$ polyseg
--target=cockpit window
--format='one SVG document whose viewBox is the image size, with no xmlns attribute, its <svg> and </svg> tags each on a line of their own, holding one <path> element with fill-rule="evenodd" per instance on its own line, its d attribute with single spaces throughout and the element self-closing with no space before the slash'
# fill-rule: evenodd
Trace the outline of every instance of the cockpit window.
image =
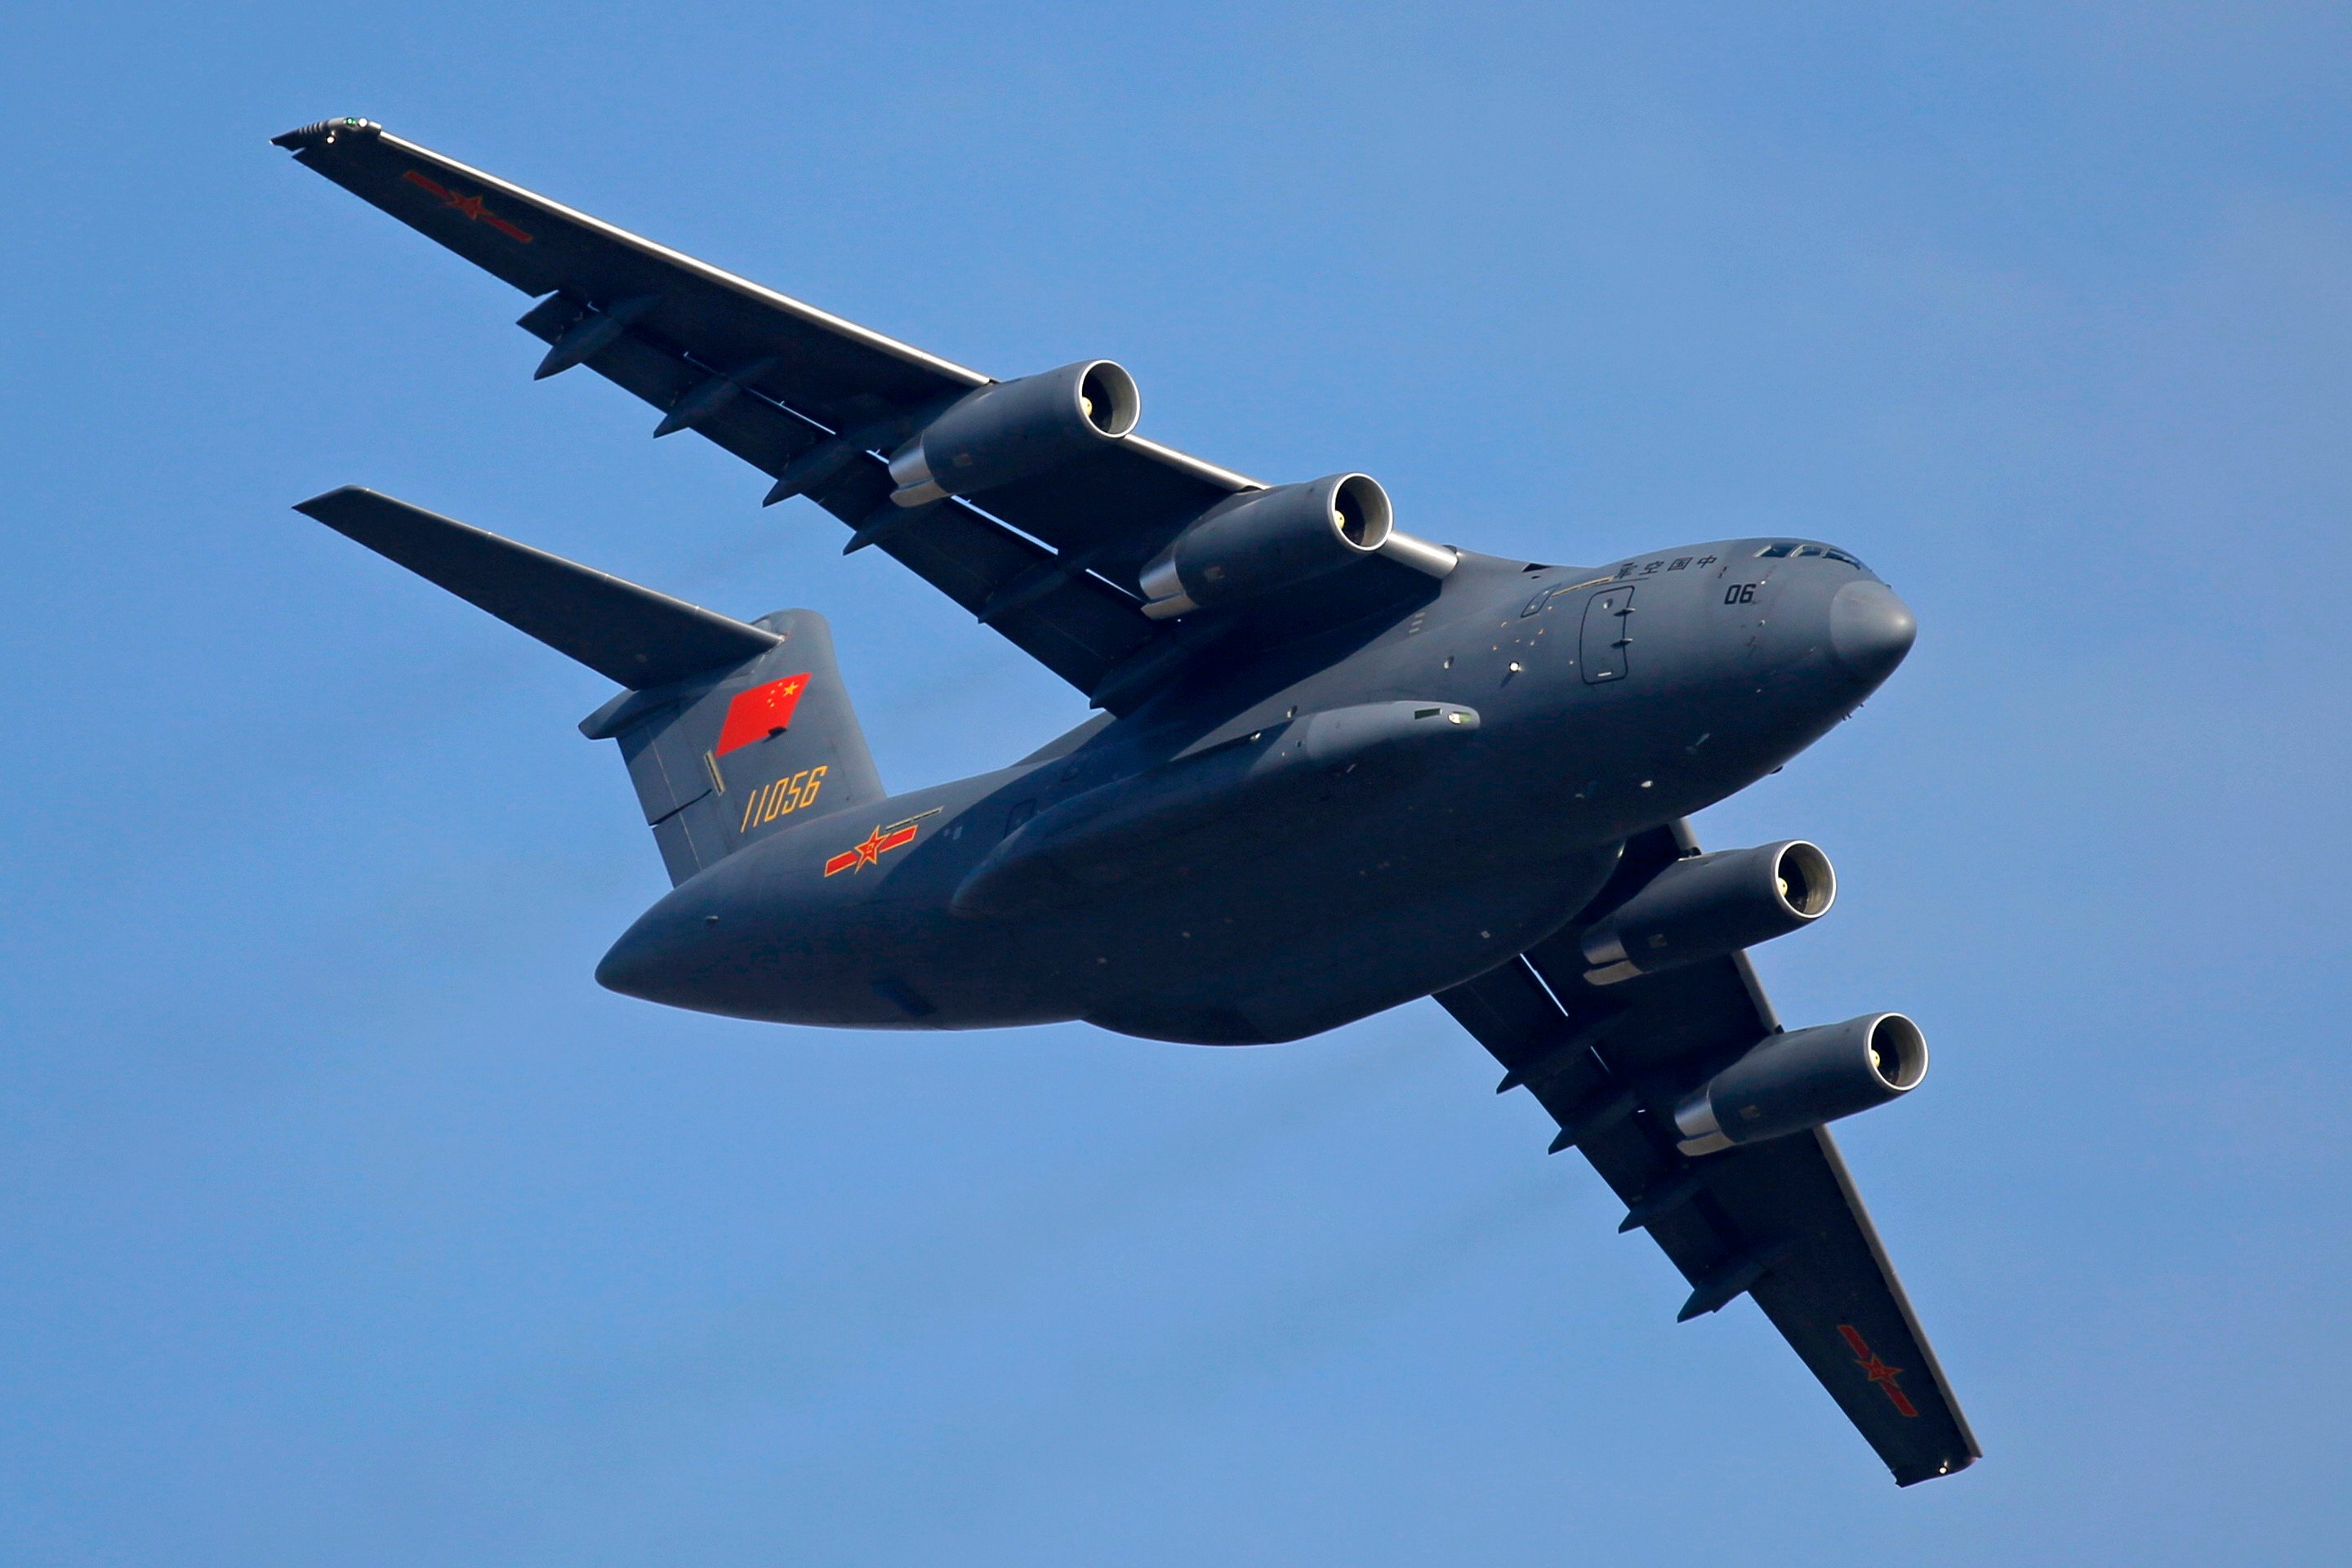
<svg viewBox="0 0 2352 1568">
<path fill-rule="evenodd" d="M 1818 544 L 1800 544 L 1794 542 L 1778 542 L 1761 548 L 1756 553 L 1757 559 L 1807 558 L 1822 558 L 1851 565 L 1859 570 L 1869 570 L 1856 557 L 1839 550 Z"/>
</svg>

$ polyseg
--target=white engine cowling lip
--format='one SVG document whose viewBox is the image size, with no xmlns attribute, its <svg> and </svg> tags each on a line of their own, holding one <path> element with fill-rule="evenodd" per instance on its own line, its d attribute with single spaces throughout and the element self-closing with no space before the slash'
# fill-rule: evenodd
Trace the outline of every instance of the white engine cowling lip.
<svg viewBox="0 0 2352 1568">
<path fill-rule="evenodd" d="M 1171 618 L 1211 605 L 1273 591 L 1357 558 L 1396 551 L 1392 504 L 1381 485 L 1369 475 L 1350 471 L 1305 482 L 1242 492 L 1202 513 L 1185 527 L 1138 575 L 1146 615 L 1158 620 Z M 1255 590 L 1239 587 L 1251 573 L 1228 578 L 1228 567 L 1242 573 L 1265 534 L 1253 541 L 1253 531 L 1287 531 L 1293 563 Z M 1322 564 L 1298 570 L 1296 556 L 1302 526 L 1331 552 Z M 1421 562 L 1423 570 L 1452 569 L 1452 552 L 1444 552 L 1441 560 Z M 1436 553 L 1433 548 L 1410 540 L 1404 550 L 1423 557 Z"/>
<path fill-rule="evenodd" d="M 1135 429 L 1140 412 L 1140 392 L 1132 375 L 1115 361 L 1092 359 L 1011 382 L 992 382 L 956 400 L 887 458 L 895 504 L 908 509 L 988 486 L 960 485 L 942 479 L 942 472 L 971 463 L 971 451 L 950 460 L 950 454 L 934 450 L 939 432 L 995 399 L 1011 395 L 1017 405 L 1043 393 L 1049 410 L 1066 395 L 1050 424 L 1084 442 L 1086 436 L 1102 443 L 1122 440 Z"/>
<path fill-rule="evenodd" d="M 1696 1157 L 1733 1146 L 1804 1131 L 1902 1097 L 1923 1081 L 1929 1058 L 1923 1032 L 1906 1015 L 1892 1012 L 1864 1015 L 1839 1024 L 1770 1037 L 1686 1095 L 1675 1106 L 1674 1118 L 1682 1153 Z M 1860 1034 L 1856 1044 L 1867 1052 L 1867 1070 L 1878 1089 L 1816 1120 L 1788 1124 L 1767 1122 L 1767 1130 L 1738 1136 L 1716 1104 L 1717 1086 L 1740 1076 L 1740 1069 L 1783 1042 L 1795 1048 L 1801 1037 L 1849 1037 L 1849 1031 Z M 1769 1089 L 1759 1089 L 1752 1080 L 1742 1093 L 1771 1098 Z M 1895 1058 L 1890 1071 L 1885 1059 L 1890 1051 Z"/>
</svg>

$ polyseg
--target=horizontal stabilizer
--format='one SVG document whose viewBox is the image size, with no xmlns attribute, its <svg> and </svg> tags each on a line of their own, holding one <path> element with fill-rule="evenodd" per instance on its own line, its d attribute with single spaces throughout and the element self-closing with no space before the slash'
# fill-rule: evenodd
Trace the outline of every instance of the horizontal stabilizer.
<svg viewBox="0 0 2352 1568">
<path fill-rule="evenodd" d="M 294 509 L 380 553 L 625 687 L 642 690 L 756 658 L 779 643 L 776 635 L 361 487 L 344 487 L 300 503 Z"/>
</svg>

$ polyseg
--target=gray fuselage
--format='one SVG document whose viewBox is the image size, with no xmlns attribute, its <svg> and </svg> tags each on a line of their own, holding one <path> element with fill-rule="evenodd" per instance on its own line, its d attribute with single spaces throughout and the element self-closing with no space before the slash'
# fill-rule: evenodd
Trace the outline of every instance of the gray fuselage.
<svg viewBox="0 0 2352 1568">
<path fill-rule="evenodd" d="M 1609 568 L 1538 567 L 1469 553 L 1427 598 L 1181 683 L 1120 720 L 1101 717 L 1014 766 L 845 810 L 805 816 L 678 886 L 624 934 L 597 971 L 607 987 L 673 1005 L 756 1019 L 841 1026 L 964 1028 L 1079 1019 L 1137 1036 L 1226 1045 L 1297 1038 L 1458 984 L 1522 952 L 1571 920 L 1606 879 L 1627 836 L 1715 803 L 1778 768 L 1846 716 L 1903 658 L 1915 629 L 1902 601 L 1851 556 L 1805 542 L 1751 539 L 1679 547 Z M 1349 714 L 1396 731 L 1351 751 Z"/>
</svg>

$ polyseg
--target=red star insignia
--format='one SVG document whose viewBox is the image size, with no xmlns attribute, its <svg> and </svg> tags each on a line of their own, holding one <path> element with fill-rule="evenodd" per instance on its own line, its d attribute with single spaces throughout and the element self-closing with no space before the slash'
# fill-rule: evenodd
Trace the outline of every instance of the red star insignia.
<svg viewBox="0 0 2352 1568">
<path fill-rule="evenodd" d="M 530 243 L 532 236 L 488 209 L 481 195 L 464 196 L 415 170 L 409 170 L 402 177 L 441 201 L 445 205 L 462 214 L 473 221 L 485 223 L 521 243 Z"/>
<path fill-rule="evenodd" d="M 1916 1416 L 1918 1411 L 1901 1388 L 1897 1380 L 1905 1369 L 1887 1364 L 1870 1348 L 1858 1330 L 1852 1325 L 1840 1324 L 1837 1331 L 1855 1358 L 1855 1363 L 1871 1384 L 1883 1389 L 1898 1413 L 1905 1416 Z"/>
</svg>

